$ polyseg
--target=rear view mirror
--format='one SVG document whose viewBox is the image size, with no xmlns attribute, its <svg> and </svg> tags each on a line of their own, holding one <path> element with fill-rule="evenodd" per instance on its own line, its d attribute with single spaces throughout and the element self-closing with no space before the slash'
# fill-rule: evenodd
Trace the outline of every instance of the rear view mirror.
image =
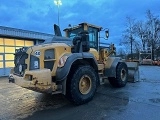
<svg viewBox="0 0 160 120">
<path fill-rule="evenodd" d="M 108 40 L 109 36 L 109 30 L 108 28 L 105 32 L 105 36 Z"/>
</svg>

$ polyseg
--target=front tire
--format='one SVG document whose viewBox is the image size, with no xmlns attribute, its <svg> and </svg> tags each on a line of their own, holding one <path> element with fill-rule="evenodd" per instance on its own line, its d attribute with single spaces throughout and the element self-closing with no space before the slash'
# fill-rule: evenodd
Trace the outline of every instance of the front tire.
<svg viewBox="0 0 160 120">
<path fill-rule="evenodd" d="M 91 101 L 96 91 L 97 87 L 97 79 L 95 70 L 90 66 L 80 66 L 79 68 L 74 71 L 76 72 L 73 72 L 73 73 L 69 78 L 67 82 L 69 83 L 67 89 L 67 91 L 68 95 L 67 95 L 70 101 L 77 105 L 80 105 L 88 102 Z"/>
<path fill-rule="evenodd" d="M 127 66 L 124 62 L 120 62 L 120 64 L 119 62 L 116 68 L 116 77 L 109 77 L 108 79 L 110 83 L 113 87 L 124 87 L 126 85 L 128 78 L 128 70 Z"/>
</svg>

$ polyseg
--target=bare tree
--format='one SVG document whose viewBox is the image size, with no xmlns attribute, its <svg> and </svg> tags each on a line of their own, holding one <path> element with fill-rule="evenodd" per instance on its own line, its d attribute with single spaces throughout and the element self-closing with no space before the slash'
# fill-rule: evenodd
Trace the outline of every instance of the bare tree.
<svg viewBox="0 0 160 120">
<path fill-rule="evenodd" d="M 149 9 L 146 13 L 146 20 L 144 21 L 134 21 L 136 20 L 130 17 L 127 17 L 126 27 L 124 32 L 122 36 L 123 36 L 123 40 L 121 40 L 121 45 L 125 46 L 130 48 L 131 58 L 131 59 L 133 58 L 132 54 L 135 53 L 139 53 L 141 47 L 143 49 L 141 50 L 146 50 L 147 47 L 151 47 L 152 49 L 152 60 L 154 60 L 154 55 L 155 51 L 159 45 L 157 44 L 160 44 L 160 21 L 159 17 L 154 15 Z"/>
<path fill-rule="evenodd" d="M 125 59 L 126 53 L 124 46 L 123 48 L 120 47 L 117 51 L 117 56 L 122 58 Z"/>
<path fill-rule="evenodd" d="M 135 19 L 134 19 L 130 17 L 126 17 L 126 28 L 122 36 L 123 36 L 123 40 L 121 41 L 121 45 L 127 46 L 126 45 L 130 47 L 131 60 L 132 58 L 133 60 L 133 55 L 132 57 L 133 51 L 135 52 L 139 51 L 138 46 L 139 48 L 139 44 L 136 40 L 135 31 L 136 33 L 135 29 L 136 31 L 136 25 L 135 27 L 136 23 L 135 25 Z"/>
<path fill-rule="evenodd" d="M 135 25 L 135 33 L 137 36 L 139 40 L 140 38 L 140 40 L 142 44 L 142 49 L 145 50 L 146 48 L 147 41 L 146 36 L 147 38 L 146 34 L 147 36 L 147 30 L 146 32 L 147 26 L 143 21 L 138 21 Z"/>
<path fill-rule="evenodd" d="M 147 16 L 147 23 L 146 21 L 147 29 L 147 37 L 146 35 L 148 42 L 148 46 L 152 47 L 152 60 L 154 60 L 154 50 L 156 49 L 157 45 L 160 41 L 160 20 L 158 16 L 156 16 L 152 13 L 151 12 L 149 9 L 146 14 Z"/>
</svg>

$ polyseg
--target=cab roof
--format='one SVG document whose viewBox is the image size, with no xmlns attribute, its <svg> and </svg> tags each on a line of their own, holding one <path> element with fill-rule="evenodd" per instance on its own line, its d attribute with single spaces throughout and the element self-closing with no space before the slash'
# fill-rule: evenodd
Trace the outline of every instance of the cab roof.
<svg viewBox="0 0 160 120">
<path fill-rule="evenodd" d="M 89 27 L 95 28 L 98 29 L 98 32 L 102 30 L 102 27 L 91 24 L 84 22 L 82 23 L 81 23 L 76 26 L 70 27 L 63 30 L 64 31 L 69 31 L 82 27 L 86 25 Z"/>
</svg>

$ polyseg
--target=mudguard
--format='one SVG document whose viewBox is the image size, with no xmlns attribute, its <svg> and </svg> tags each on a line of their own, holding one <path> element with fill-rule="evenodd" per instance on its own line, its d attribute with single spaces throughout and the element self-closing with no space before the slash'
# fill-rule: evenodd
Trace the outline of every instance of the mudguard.
<svg viewBox="0 0 160 120">
<path fill-rule="evenodd" d="M 122 62 L 121 58 L 117 57 L 109 57 L 106 62 L 105 69 L 105 76 L 110 77 L 116 77 L 116 67 L 119 62 Z"/>
<path fill-rule="evenodd" d="M 57 68 L 56 75 L 56 81 L 62 81 L 66 79 L 68 74 L 69 74 L 72 64 L 77 60 L 87 59 L 91 59 L 95 62 L 93 63 L 94 65 L 94 69 L 98 70 L 98 66 L 97 62 L 94 57 L 92 53 L 82 52 L 84 53 L 73 53 L 69 54 L 69 56 L 67 60 L 66 61 L 65 65 L 63 67 L 59 68 Z"/>
</svg>

